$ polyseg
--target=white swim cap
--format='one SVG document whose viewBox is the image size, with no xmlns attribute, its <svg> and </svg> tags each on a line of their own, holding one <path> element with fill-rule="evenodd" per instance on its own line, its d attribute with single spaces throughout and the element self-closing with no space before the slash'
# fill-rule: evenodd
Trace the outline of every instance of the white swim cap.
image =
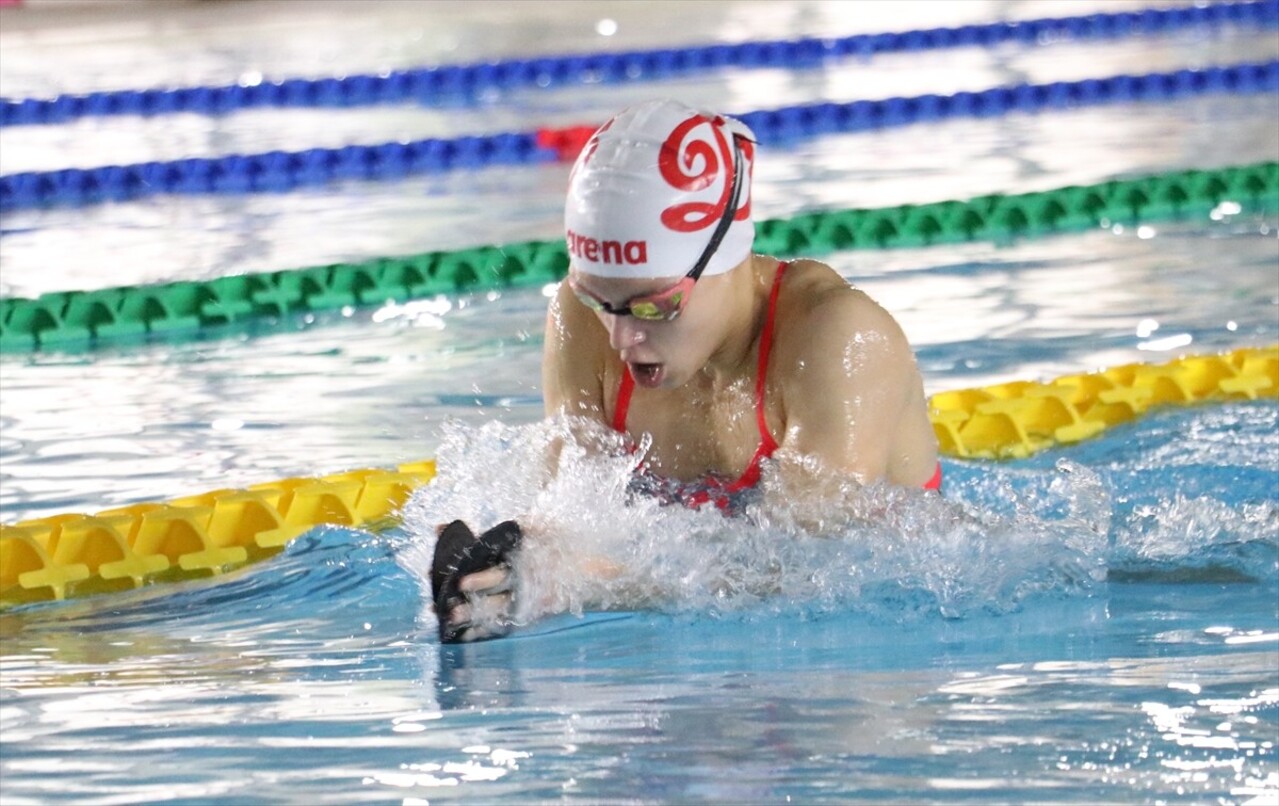
<svg viewBox="0 0 1279 806">
<path fill-rule="evenodd" d="M 755 231 L 750 213 L 754 134 L 740 121 L 691 108 L 675 101 L 657 100 L 627 108 L 597 130 L 578 157 L 571 174 L 565 209 L 566 240 L 572 264 L 582 272 L 605 277 L 638 278 L 676 277 L 687 273 L 702 255 L 732 201 L 735 170 L 740 167 L 737 211 L 719 246 L 702 273 L 710 275 L 726 272 L 741 263 L 751 253 Z"/>
</svg>

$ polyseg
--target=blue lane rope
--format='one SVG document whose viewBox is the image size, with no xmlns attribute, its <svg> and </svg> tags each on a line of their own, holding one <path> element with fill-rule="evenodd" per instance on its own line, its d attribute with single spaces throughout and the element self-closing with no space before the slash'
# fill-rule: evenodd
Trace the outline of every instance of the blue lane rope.
<svg viewBox="0 0 1279 806">
<path fill-rule="evenodd" d="M 554 142 L 555 130 L 312 149 L 299 152 L 278 151 L 95 168 L 19 173 L 0 177 L 0 211 L 60 205 L 80 205 L 136 199 L 162 194 L 197 195 L 287 191 L 342 180 L 387 180 L 417 174 L 574 159 L 577 151 Z M 982 91 L 842 103 L 820 103 L 744 113 L 737 116 L 752 127 L 762 145 L 782 145 L 825 134 L 846 133 L 961 117 L 992 117 L 1018 111 L 1076 108 L 1119 102 L 1158 101 L 1218 93 L 1252 94 L 1279 90 L 1279 60 L 1066 82 L 1004 86 Z"/>
<path fill-rule="evenodd" d="M 893 33 L 861 34 L 838 38 L 816 38 L 556 56 L 422 68 L 322 79 L 289 79 L 261 84 L 95 92 L 54 97 L 0 100 L 0 126 L 60 123 L 83 117 L 123 115 L 154 116 L 180 112 L 219 115 L 251 107 L 351 107 L 411 100 L 426 106 L 472 99 L 486 91 L 664 79 L 726 68 L 812 68 L 834 59 L 968 46 L 988 47 L 1011 42 L 1028 45 L 1064 40 L 1087 40 L 1231 25 L 1271 27 L 1279 24 L 1279 0 L 1261 0 L 1254 2 L 1232 2 L 991 23 Z"/>
</svg>

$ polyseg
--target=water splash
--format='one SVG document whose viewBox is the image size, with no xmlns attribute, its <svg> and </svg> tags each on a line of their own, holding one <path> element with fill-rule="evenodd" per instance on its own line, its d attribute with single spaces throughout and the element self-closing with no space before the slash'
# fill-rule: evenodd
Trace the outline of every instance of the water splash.
<svg viewBox="0 0 1279 806">
<path fill-rule="evenodd" d="M 1111 563 L 1113 578 L 1127 580 L 1227 582 L 1275 580 L 1279 575 L 1279 505 L 1272 501 L 1233 505 L 1212 496 L 1189 497 L 1177 492 L 1165 499 L 1134 506 L 1117 525 Z"/>
<path fill-rule="evenodd" d="M 626 451 L 619 436 L 601 427 L 564 420 L 521 426 L 448 424 L 443 430 L 436 479 L 416 494 L 403 511 L 405 533 L 397 561 L 426 583 L 438 525 L 459 517 L 482 529 L 511 517 L 525 525 L 526 541 L 514 564 L 520 592 L 516 621 L 523 624 L 550 613 L 639 608 L 727 617 L 757 612 L 809 615 L 853 609 L 898 620 L 927 616 L 961 617 L 977 611 L 1004 612 L 1015 609 L 1029 596 L 1085 596 L 1105 578 L 1110 506 L 1095 472 L 1069 464 L 1050 472 L 1043 491 L 1023 501 L 1009 485 L 1006 511 L 885 485 L 862 488 L 848 480 L 830 510 L 770 504 L 769 487 L 779 483 L 774 468 L 766 465 L 762 494 L 735 517 L 726 518 L 713 508 L 689 509 L 635 493 L 631 482 L 639 457 Z"/>
</svg>

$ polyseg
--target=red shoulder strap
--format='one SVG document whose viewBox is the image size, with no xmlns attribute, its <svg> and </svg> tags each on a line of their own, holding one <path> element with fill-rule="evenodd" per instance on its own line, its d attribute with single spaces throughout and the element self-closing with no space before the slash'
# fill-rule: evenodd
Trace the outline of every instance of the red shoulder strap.
<svg viewBox="0 0 1279 806">
<path fill-rule="evenodd" d="M 760 443 L 753 457 L 741 476 L 728 487 L 731 492 L 755 486 L 758 482 L 761 475 L 760 463 L 772 455 L 779 445 L 768 428 L 765 413 L 765 394 L 768 364 L 773 337 L 776 314 L 776 308 L 783 274 L 789 263 L 781 262 L 778 267 L 770 293 L 768 307 L 760 338 L 756 387 L 755 392 L 755 404 Z"/>
<path fill-rule="evenodd" d="M 767 371 L 773 337 L 777 305 L 783 273 L 788 266 L 788 262 L 781 262 L 778 267 L 770 293 L 768 310 L 761 334 L 760 340 L 755 398 L 757 415 L 757 422 L 761 438 L 761 447 L 766 444 L 770 446 L 763 456 L 769 456 L 778 445 L 767 427 L 764 408 Z"/>
<path fill-rule="evenodd" d="M 619 385 L 612 426 L 614 430 L 620 433 L 626 433 L 626 420 L 630 402 L 634 387 L 634 380 L 628 368 L 624 366 L 621 381 Z"/>
<path fill-rule="evenodd" d="M 783 261 L 778 267 L 770 293 L 767 311 L 760 338 L 755 396 L 755 404 L 760 443 L 753 457 L 740 478 L 728 486 L 730 492 L 754 486 L 761 476 L 760 463 L 777 449 L 778 444 L 768 428 L 765 413 L 764 401 L 769 357 L 773 338 L 776 310 L 782 278 L 788 263 Z M 634 387 L 634 379 L 626 368 L 620 381 L 612 426 L 615 431 L 625 434 L 627 414 Z"/>
</svg>

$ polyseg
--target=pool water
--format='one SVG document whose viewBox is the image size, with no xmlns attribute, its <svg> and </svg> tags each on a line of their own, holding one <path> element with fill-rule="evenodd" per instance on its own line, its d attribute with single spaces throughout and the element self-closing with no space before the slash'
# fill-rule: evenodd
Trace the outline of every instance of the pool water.
<svg viewBox="0 0 1279 806">
<path fill-rule="evenodd" d="M 570 455 L 549 493 L 527 471 L 556 424 L 542 424 L 539 361 L 547 289 L 524 288 L 278 321 L 203 340 L 0 357 L 0 509 L 5 523 L 311 474 L 439 457 L 440 477 L 413 497 L 399 526 L 380 532 L 318 527 L 273 559 L 214 578 L 0 611 L 0 794 L 4 803 L 708 802 L 1275 803 L 1279 780 L 1279 406 L 1264 400 L 1162 410 L 1085 442 L 1009 463 L 945 460 L 945 497 L 874 488 L 858 513 L 810 536 L 794 520 L 815 514 L 749 510 L 738 520 L 629 498 L 623 458 Z M 1271 212 L 1101 230 L 1037 240 L 824 256 L 897 316 L 915 346 L 929 393 L 1279 342 L 1279 217 Z M 245 75 L 323 75 L 506 56 L 670 45 L 669 4 L 420 4 L 222 3 L 86 6 L 30 3 L 0 12 L 0 77 L 5 98 L 111 88 L 224 82 Z M 667 82 L 505 92 L 447 110 L 403 106 L 108 119 L 0 130 L 2 173 L 600 121 L 621 105 L 659 92 L 733 111 L 1276 58 L 1274 32 L 1223 31 L 906 54 L 804 71 L 734 71 Z M 8 212 L 0 225 L 0 296 L 16 296 L 273 269 L 557 236 L 567 165 L 548 164 L 248 197 L 156 197 L 128 204 Z M 813 139 L 761 154 L 754 199 L 760 217 L 1038 190 L 1120 176 L 1271 160 L 1279 154 L 1279 98 L 1272 94 L 1049 111 Z M 520 561 L 525 625 L 501 641 L 441 647 L 422 580 L 435 523 L 455 517 L 489 522 L 527 512 L 543 537 Z M 674 43 L 846 34 L 1143 7 L 1135 2 L 689 4 Z M 609 586 L 565 572 L 557 557 L 589 551 L 626 562 L 626 577 Z"/>
<path fill-rule="evenodd" d="M 293 542 L 284 555 L 222 579 L 11 611 L 0 618 L 5 640 L 5 787 L 33 801 L 314 802 L 465 801 L 816 802 L 1265 802 L 1273 794 L 1279 694 L 1274 688 L 1278 529 L 1273 491 L 1276 407 L 1237 405 L 1165 413 L 1072 450 L 997 469 L 950 463 L 954 506 L 981 527 L 961 529 L 934 513 L 930 534 L 900 535 L 893 553 L 882 521 L 873 551 L 848 539 L 781 550 L 747 528 L 667 510 L 646 513 L 668 547 L 652 563 L 683 561 L 691 574 L 718 554 L 705 544 L 720 541 L 718 572 L 744 571 L 782 555 L 784 585 L 776 595 L 724 600 L 689 582 L 646 610 L 587 611 L 543 619 L 499 642 L 442 647 L 429 621 L 416 620 L 423 592 L 402 557 L 420 539 L 402 530 L 380 534 L 321 528 Z M 690 548 L 673 526 L 704 538 Z M 622 512 L 621 500 L 601 502 L 608 515 Z M 1223 456 L 1223 438 L 1241 445 Z M 1110 502 L 1087 499 L 1100 487 Z"/>
</svg>

